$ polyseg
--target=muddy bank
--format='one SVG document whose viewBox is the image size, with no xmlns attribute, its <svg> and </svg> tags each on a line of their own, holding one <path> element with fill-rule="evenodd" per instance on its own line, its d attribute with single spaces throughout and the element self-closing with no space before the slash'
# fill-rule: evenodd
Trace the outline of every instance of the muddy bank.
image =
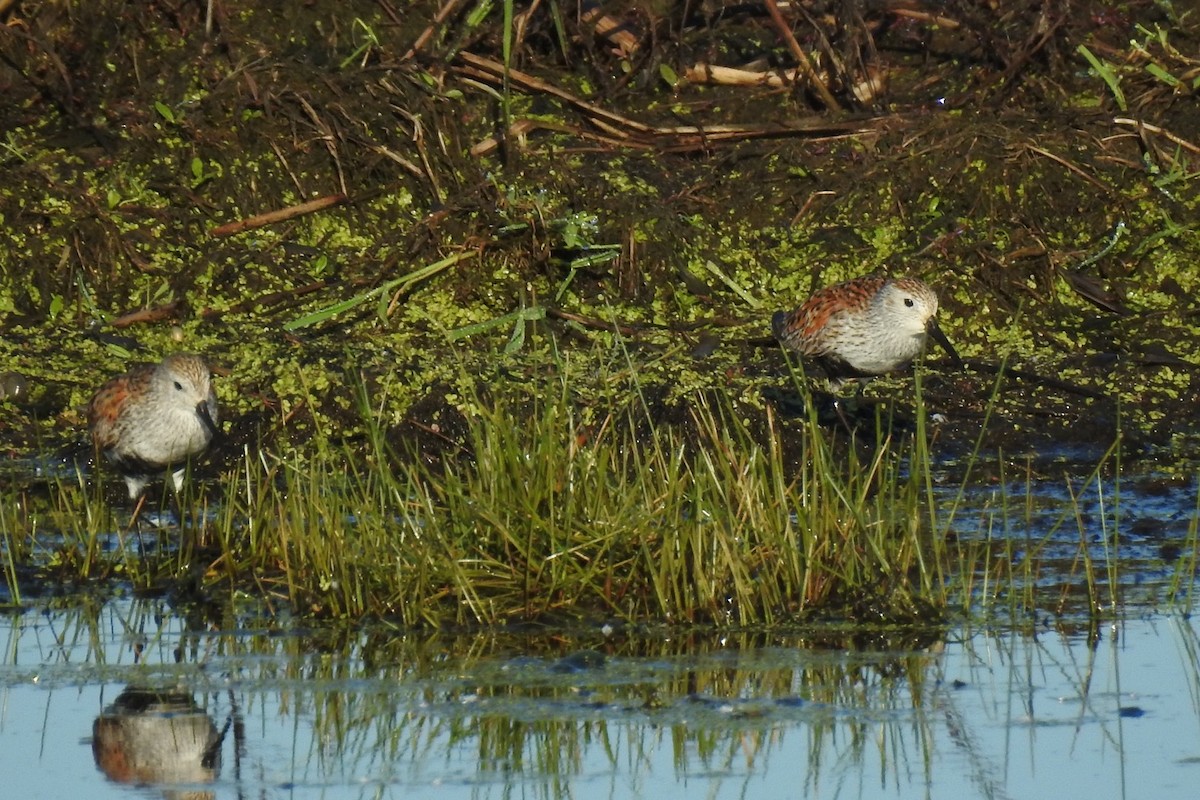
<svg viewBox="0 0 1200 800">
<path fill-rule="evenodd" d="M 879 269 L 918 275 L 940 290 L 942 325 L 970 366 L 960 371 L 939 360 L 924 385 L 945 446 L 964 451 L 986 425 L 987 446 L 1011 451 L 1075 444 L 1104 448 L 1116 434 L 1169 463 L 1192 457 L 1196 430 L 1197 150 L 1196 19 L 1175 19 L 1151 1 L 1096 15 L 1054 3 L 997 11 L 969 1 L 942 9 L 809 3 L 783 20 L 815 72 L 809 80 L 779 24 L 757 7 L 604 5 L 597 16 L 555 4 L 519 10 L 510 30 L 507 79 L 502 11 L 477 21 L 456 4 L 269 4 L 250 9 L 227 4 L 139 7 L 106 2 L 16 5 L 0 30 L 0 153 L 6 177 L 0 192 L 0 369 L 24 376 L 23 388 L 0 402 L 0 436 L 11 454 L 80 440 L 83 402 L 106 375 L 177 348 L 206 353 L 228 369 L 218 392 L 231 425 L 230 453 L 262 437 L 284 448 L 303 444 L 317 429 L 353 437 L 360 426 L 356 385 L 364 385 L 386 427 L 434 452 L 453 442 L 479 385 L 521 399 L 565 380 L 586 420 L 647 397 L 665 422 L 680 418 L 697 391 L 727 395 L 743 415 L 753 418 L 789 387 L 783 355 L 766 341 L 771 312 L 796 305 L 815 287 Z M 912 382 L 904 377 L 874 382 L 865 398 L 910 408 Z M 725 69 L 760 75 L 734 86 Z"/>
</svg>

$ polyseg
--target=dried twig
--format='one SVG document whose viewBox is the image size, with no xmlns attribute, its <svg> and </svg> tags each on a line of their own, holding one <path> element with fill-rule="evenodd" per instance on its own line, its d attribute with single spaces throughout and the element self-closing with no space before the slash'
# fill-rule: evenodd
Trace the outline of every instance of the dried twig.
<svg viewBox="0 0 1200 800">
<path fill-rule="evenodd" d="M 272 141 L 269 145 L 285 171 L 291 179 L 295 187 L 300 194 L 304 194 L 305 190 L 299 179 L 294 172 L 279 146 L 276 142 Z"/>
<path fill-rule="evenodd" d="M 1113 123 L 1119 125 L 1135 127 L 1139 130 L 1144 130 L 1162 136 L 1177 145 L 1193 153 L 1200 154 L 1200 147 L 1161 127 L 1148 123 L 1128 118 L 1114 118 Z"/>
<path fill-rule="evenodd" d="M 554 85 L 541 80 L 530 74 L 511 68 L 507 70 L 510 86 L 529 92 L 537 92 L 556 97 L 585 113 L 595 121 L 609 123 L 617 127 L 635 131 L 648 132 L 653 130 L 652 126 L 637 122 L 580 99 Z M 478 56 L 469 52 L 461 52 L 458 59 L 464 64 L 457 70 L 469 76 L 477 77 L 490 84 L 501 84 L 505 73 L 504 66 L 499 62 Z"/>
<path fill-rule="evenodd" d="M 255 309 L 268 307 L 315 292 L 329 285 L 329 281 L 319 280 L 293 289 L 272 292 L 248 299 L 225 309 L 218 309 L 206 308 L 201 313 L 201 317 L 205 319 L 222 316 L 228 314 L 236 314 Z"/>
<path fill-rule="evenodd" d="M 588 8 L 584 8 L 580 21 L 586 25 L 591 25 L 596 35 L 607 40 L 612 44 L 615 53 L 624 58 L 631 58 L 640 47 L 639 38 L 631 32 L 623 22 L 606 13 L 604 7 L 598 3 Z"/>
<path fill-rule="evenodd" d="M 800 69 L 761 71 L 699 63 L 686 69 L 682 77 L 690 83 L 744 86 L 764 86 L 774 88 L 780 88 L 797 82 L 803 76 Z M 879 95 L 884 83 L 878 70 L 870 70 L 868 76 L 850 88 L 857 99 L 864 103 L 870 103 Z"/>
<path fill-rule="evenodd" d="M 1037 146 L 1026 144 L 1026 149 L 1050 159 L 1058 163 L 1067 169 L 1075 173 L 1087 181 L 1100 189 L 1106 193 L 1111 193 L 1112 189 L 1087 173 L 1080 167 L 1049 151 Z"/>
<path fill-rule="evenodd" d="M 115 328 L 125 328 L 136 324 L 156 322 L 176 317 L 178 313 L 180 304 L 178 300 L 163 305 L 135 310 L 122 315 L 111 322 L 111 326 Z"/>
<path fill-rule="evenodd" d="M 341 204 L 348 198 L 343 194 L 334 194 L 289 207 L 261 214 L 215 227 L 209 232 L 213 237 L 226 236 L 284 221 Z"/>
<path fill-rule="evenodd" d="M 1009 365 L 974 359 L 963 359 L 963 365 L 969 370 L 989 374 L 1003 375 L 1022 381 L 1044 385 L 1050 388 L 1085 397 L 1096 399 L 1106 399 L 1108 394 L 1078 384 L 1028 371 L 1014 368 Z"/>
<path fill-rule="evenodd" d="M 336 143 L 337 139 L 332 130 L 325 120 L 320 117 L 306 98 L 301 95 L 297 95 L 297 100 L 302 108 L 307 114 L 313 125 L 320 134 L 319 138 L 324 144 L 334 164 L 338 177 L 338 184 L 342 194 L 347 194 L 348 192 Z"/>
<path fill-rule="evenodd" d="M 772 20 L 795 57 L 800 71 L 804 76 L 808 86 L 814 89 L 828 109 L 835 111 L 842 111 L 841 107 L 828 88 L 819 78 L 807 55 L 796 40 L 790 28 L 784 19 L 775 0 L 765 0 L 765 5 Z"/>
<path fill-rule="evenodd" d="M 540 120 L 518 120 L 507 130 L 508 136 L 519 137 L 537 129 L 567 132 L 609 145 L 642 149 L 656 148 L 669 151 L 691 151 L 707 149 L 716 144 L 742 141 L 755 138 L 774 138 L 790 136 L 833 137 L 862 134 L 871 130 L 870 121 L 829 122 L 819 118 L 799 120 L 787 124 L 656 127 L 622 116 L 573 95 L 532 75 L 510 68 L 507 72 L 508 87 L 531 93 L 542 93 L 559 99 L 586 117 L 603 133 L 586 132 L 574 126 Z M 459 54 L 460 64 L 454 67 L 459 74 L 488 85 L 500 85 L 506 73 L 501 63 L 466 52 Z M 491 138 L 472 147 L 472 154 L 479 155 L 490 152 L 499 146 L 499 142 Z"/>
<path fill-rule="evenodd" d="M 935 25 L 950 30 L 959 28 L 961 23 L 952 18 L 929 12 L 903 8 L 888 8 L 887 13 L 897 17 L 902 17 L 916 21 Z"/>
<path fill-rule="evenodd" d="M 421 51 L 442 24 L 456 11 L 462 0 L 447 0 L 438 11 L 432 22 L 420 35 L 411 47 L 401 58 L 402 62 L 412 59 L 417 53 Z"/>
<path fill-rule="evenodd" d="M 641 329 L 633 326 L 617 323 L 566 311 L 551 306 L 546 308 L 547 316 L 573 322 L 588 328 L 607 331 L 615 331 L 623 336 L 633 337 L 640 333 Z"/>
</svg>

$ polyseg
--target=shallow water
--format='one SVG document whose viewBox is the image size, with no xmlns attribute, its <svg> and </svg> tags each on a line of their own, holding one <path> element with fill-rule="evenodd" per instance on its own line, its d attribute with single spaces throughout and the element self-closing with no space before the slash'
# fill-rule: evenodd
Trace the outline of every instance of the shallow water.
<svg viewBox="0 0 1200 800">
<path fill-rule="evenodd" d="M 1031 593 L 1014 604 L 1014 609 L 1032 599 L 1037 607 L 1087 613 L 1089 609 L 1110 614 L 1117 608 L 1190 610 L 1196 588 L 1195 579 L 1199 543 L 1197 486 L 1193 480 L 1173 475 L 1144 474 L 1119 480 L 1088 474 L 1088 468 L 1068 464 L 1055 477 L 1046 474 L 1002 475 L 975 476 L 962 493 L 948 480 L 933 489 L 939 509 L 938 535 L 955 537 L 960 544 L 975 545 L 988 555 L 976 554 L 973 564 L 977 585 L 990 579 L 992 591 L 1010 586 L 1009 595 L 1019 594 L 1029 585 Z M 983 592 L 991 605 L 1005 606 L 1004 600 Z"/>
<path fill-rule="evenodd" d="M 827 630 L 764 634 L 590 631 L 412 637 L 381 629 L 344 633 L 246 616 L 217 620 L 184 617 L 156 602 L 114 601 L 102 606 L 31 610 L 3 617 L 4 666 L 0 669 L 0 752 L 4 752 L 6 796 L 29 798 L 214 797 L 790 797 L 1181 797 L 1200 779 L 1200 637 L 1195 622 L 1179 616 L 1144 616 L 1097 630 L 1041 627 L 1028 631 L 958 627 L 914 635 Z"/>
<path fill-rule="evenodd" d="M 1194 579 L 1196 485 L 1185 479 L 1144 477 L 1127 481 L 1052 479 L 1043 474 L 1027 479 L 1002 474 L 974 484 L 962 500 L 949 479 L 936 489 L 941 531 L 984 547 L 981 575 L 999 562 L 1032 564 L 1009 574 L 1028 577 L 1042 612 L 1028 613 L 1026 601 L 997 603 L 1011 618 L 990 628 L 973 622 L 917 631 L 811 627 L 766 633 L 621 627 L 419 636 L 383 627 L 348 629 L 268 614 L 249 604 L 239 610 L 176 609 L 161 601 L 50 599 L 0 617 L 0 764 L 6 767 L 0 796 L 28 798 L 211 797 L 540 797 L 611 798 L 644 797 L 1187 797 L 1200 777 L 1200 633 L 1193 619 L 1159 610 L 1187 606 Z M 1095 558 L 1099 602 L 1088 593 L 1083 560 Z M 1121 621 L 1090 629 L 1087 610 L 1097 608 Z M 134 546 L 116 536 L 105 547 Z"/>
</svg>

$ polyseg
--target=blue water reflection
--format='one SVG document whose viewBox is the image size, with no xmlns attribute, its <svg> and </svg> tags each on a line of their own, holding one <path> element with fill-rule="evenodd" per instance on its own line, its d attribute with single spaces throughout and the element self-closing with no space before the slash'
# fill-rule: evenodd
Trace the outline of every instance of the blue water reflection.
<svg viewBox="0 0 1200 800">
<path fill-rule="evenodd" d="M 216 622 L 180 616 L 156 603 L 116 602 L 93 608 L 27 611 L 0 619 L 0 740 L 6 798 L 255 797 L 373 798 L 628 797 L 1186 797 L 1200 778 L 1200 642 L 1194 621 L 1179 617 L 1137 617 L 1099 630 L 1061 626 L 1031 632 L 951 629 L 896 647 L 894 638 L 806 632 L 752 635 L 659 633 L 651 642 L 597 632 L 531 636 L 407 637 L 395 631 L 341 632 L 295 630 L 248 616 Z"/>
</svg>

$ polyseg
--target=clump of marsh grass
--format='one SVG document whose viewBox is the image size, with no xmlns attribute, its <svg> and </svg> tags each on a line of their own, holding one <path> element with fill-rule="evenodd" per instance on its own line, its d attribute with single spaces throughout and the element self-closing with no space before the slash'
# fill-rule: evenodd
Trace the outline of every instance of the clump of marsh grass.
<svg viewBox="0 0 1200 800">
<path fill-rule="evenodd" d="M 248 450 L 217 521 L 222 570 L 237 588 L 252 574 L 261 588 L 301 608 L 335 616 L 384 615 L 412 624 L 471 624 L 584 616 L 732 625 L 773 624 L 823 612 L 881 620 L 929 619 L 945 610 L 944 550 L 924 510 L 929 458 L 919 435 L 896 442 L 885 432 L 867 447 L 838 447 L 813 418 L 785 423 L 767 410 L 765 436 L 756 437 L 727 401 L 694 394 L 684 425 L 656 425 L 638 403 L 589 423 L 582 421 L 564 379 L 551 392 L 517 406 L 476 396 L 462 453 L 431 464 L 390 447 L 364 389 L 359 392 L 368 432 L 366 446 L 352 449 L 323 438 L 304 461 L 291 461 Z M 800 456 L 785 460 L 780 441 L 798 436 Z"/>
<path fill-rule="evenodd" d="M 983 506 L 964 502 L 979 449 L 970 454 L 959 488 L 936 487 L 918 379 L 915 425 L 896 426 L 880 412 L 866 435 L 819 425 L 813 413 L 783 420 L 770 407 L 748 415 L 721 393 L 695 392 L 669 425 L 636 390 L 624 407 L 598 414 L 576 402 L 565 371 L 524 401 L 492 399 L 481 390 L 466 398 L 463 431 L 437 459 L 394 442 L 381 422 L 387 403 L 358 387 L 363 436 L 349 442 L 323 430 L 293 456 L 250 446 L 219 486 L 187 481 L 181 498 L 159 498 L 188 512 L 182 528 L 132 530 L 119 506 L 109 507 L 103 482 L 64 472 L 37 487 L 9 486 L 0 516 L 0 566 L 10 602 L 21 603 L 22 585 L 115 582 L 142 591 L 205 596 L 225 590 L 333 618 L 387 617 L 409 625 L 473 625 L 525 620 L 611 619 L 746 626 L 777 625 L 815 617 L 898 622 L 939 620 L 950 613 L 1005 612 L 1019 620 L 1042 608 L 1102 617 L 1121 607 L 1119 439 L 1081 483 L 1069 484 L 1063 497 L 1040 500 L 1031 462 L 1011 480 L 1001 454 L 997 488 Z M 1169 595 L 1190 606 L 1198 524 L 1195 519 Z M 955 529 L 955 517 L 978 512 L 979 520 Z M 1045 502 L 1057 508 L 1047 522 Z"/>
</svg>

